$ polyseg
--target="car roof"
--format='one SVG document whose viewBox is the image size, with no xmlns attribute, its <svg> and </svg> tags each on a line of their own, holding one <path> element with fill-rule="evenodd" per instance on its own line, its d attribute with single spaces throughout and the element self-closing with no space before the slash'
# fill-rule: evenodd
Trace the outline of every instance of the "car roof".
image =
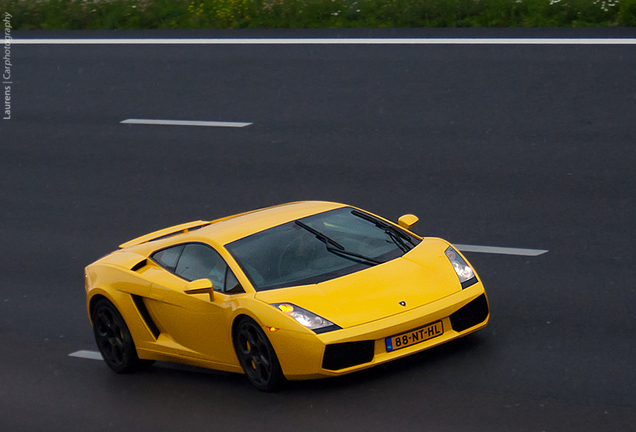
<svg viewBox="0 0 636 432">
<path fill-rule="evenodd" d="M 335 203 L 312 201 L 305 201 L 271 207 L 250 212 L 217 221 L 192 233 L 196 236 L 197 235 L 214 240 L 223 245 L 259 232 L 294 220 L 337 208 L 344 207 L 344 205 Z"/>
<path fill-rule="evenodd" d="M 221 246 L 270 228 L 298 219 L 319 213 L 347 206 L 337 203 L 317 201 L 302 201 L 265 208 L 223 218 L 210 222 L 199 221 L 199 225 L 194 225 L 194 230 L 183 232 L 179 229 L 173 234 L 163 235 L 154 239 L 148 239 L 151 234 L 146 235 L 139 238 L 140 242 L 136 244 L 134 239 L 120 246 L 120 248 L 144 254 L 157 249 L 181 242 L 198 242 L 215 243 Z M 174 228 L 186 227 L 189 224 L 182 224 Z M 170 229 L 164 229 L 156 233 L 162 233 Z"/>
</svg>

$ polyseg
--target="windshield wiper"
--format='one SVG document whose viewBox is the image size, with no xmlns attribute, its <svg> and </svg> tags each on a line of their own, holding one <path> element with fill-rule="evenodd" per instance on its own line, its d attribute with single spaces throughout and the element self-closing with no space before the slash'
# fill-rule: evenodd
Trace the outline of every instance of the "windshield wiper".
<svg viewBox="0 0 636 432">
<path fill-rule="evenodd" d="M 352 210 L 352 215 L 359 217 L 372 223 L 377 227 L 385 231 L 385 232 L 398 247 L 405 253 L 411 250 L 415 245 L 412 240 L 411 237 L 406 234 L 395 227 L 358 210 Z M 412 246 L 408 246 L 404 241 L 404 240 L 408 241 Z"/>
<path fill-rule="evenodd" d="M 317 230 L 297 220 L 296 219 L 295 224 L 313 234 L 319 240 L 325 243 L 326 249 L 330 252 L 347 259 L 372 266 L 383 263 L 374 259 L 346 250 L 344 246 Z M 330 246 L 331 243 L 334 246 Z"/>
</svg>

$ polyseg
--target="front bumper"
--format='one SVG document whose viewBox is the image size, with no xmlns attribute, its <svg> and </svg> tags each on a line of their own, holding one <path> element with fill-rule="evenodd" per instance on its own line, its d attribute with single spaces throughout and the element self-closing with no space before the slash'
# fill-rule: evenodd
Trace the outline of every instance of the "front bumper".
<svg viewBox="0 0 636 432">
<path fill-rule="evenodd" d="M 389 317 L 353 327 L 317 335 L 293 332 L 278 332 L 270 335 L 271 341 L 278 356 L 284 374 L 289 380 L 307 379 L 342 375 L 367 368 L 421 351 L 473 332 L 486 326 L 489 319 L 489 310 L 487 298 L 482 283 L 478 283 L 459 292 L 418 308 Z M 441 335 L 401 349 L 387 351 L 386 338 L 407 332 L 441 320 L 443 328 Z"/>
</svg>

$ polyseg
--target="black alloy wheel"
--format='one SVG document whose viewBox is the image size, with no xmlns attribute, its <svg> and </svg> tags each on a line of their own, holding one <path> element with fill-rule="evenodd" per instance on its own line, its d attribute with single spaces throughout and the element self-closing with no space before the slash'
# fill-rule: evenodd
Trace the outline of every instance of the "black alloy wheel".
<svg viewBox="0 0 636 432">
<path fill-rule="evenodd" d="M 144 367 L 151 365 L 154 361 L 142 360 L 138 358 L 135 346 L 131 335 L 121 315 L 110 301 L 103 299 L 98 301 L 93 310 L 93 329 L 97 345 L 102 356 L 107 365 L 114 371 L 118 373 L 128 373 L 136 371 Z"/>
<path fill-rule="evenodd" d="M 249 381 L 258 389 L 265 392 L 274 392 L 280 389 L 284 383 L 285 379 L 273 347 L 260 327 L 255 321 L 247 317 L 243 317 L 237 326 L 234 335 L 234 343 L 239 361 Z"/>
</svg>

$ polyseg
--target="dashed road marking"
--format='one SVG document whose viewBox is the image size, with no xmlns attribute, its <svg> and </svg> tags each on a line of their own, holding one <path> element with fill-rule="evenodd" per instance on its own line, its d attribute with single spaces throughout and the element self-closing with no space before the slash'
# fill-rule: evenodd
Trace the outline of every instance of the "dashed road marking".
<svg viewBox="0 0 636 432">
<path fill-rule="evenodd" d="M 211 121 L 176 120 L 156 119 L 127 119 L 120 122 L 120 123 L 125 124 L 154 125 L 184 126 L 196 126 L 219 127 L 230 127 L 241 128 L 253 124 L 249 122 L 233 122 Z"/>
<path fill-rule="evenodd" d="M 465 252 L 476 252 L 480 253 L 501 254 L 507 255 L 530 256 L 538 256 L 544 254 L 549 250 L 515 248 L 472 245 L 454 244 L 460 251 Z"/>
<path fill-rule="evenodd" d="M 95 351 L 84 350 L 80 350 L 69 354 L 70 357 L 74 357 L 81 358 L 96 360 L 103 360 L 103 358 L 99 352 Z"/>
</svg>

